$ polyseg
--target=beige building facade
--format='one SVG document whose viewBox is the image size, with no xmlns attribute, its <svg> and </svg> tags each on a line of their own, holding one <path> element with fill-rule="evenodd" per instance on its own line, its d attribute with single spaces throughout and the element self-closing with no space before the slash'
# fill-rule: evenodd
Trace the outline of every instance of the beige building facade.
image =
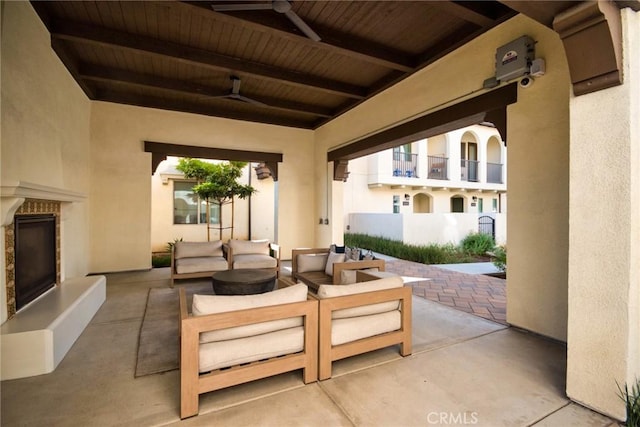
<svg viewBox="0 0 640 427">
<path fill-rule="evenodd" d="M 482 82 L 494 73 L 494 49 L 526 33 L 536 41 L 536 54 L 546 59 L 547 72 L 528 88 L 518 88 L 517 101 L 507 107 L 509 210 L 507 216 L 509 238 L 508 323 L 567 343 L 567 395 L 577 402 L 622 420 L 625 408 L 617 395 L 616 383 L 633 382 L 640 374 L 640 57 L 640 14 L 627 7 L 619 10 L 623 84 L 576 97 L 573 92 L 565 48 L 557 32 L 525 16 L 518 15 L 316 130 L 303 130 L 88 100 L 51 49 L 49 35 L 28 2 L 2 2 L 2 107 L 1 172 L 3 229 L 10 225 L 13 213 L 23 198 L 56 198 L 62 202 L 62 280 L 97 272 L 149 269 L 152 246 L 152 200 L 151 155 L 142 149 L 145 140 L 200 146 L 276 152 L 284 155 L 274 193 L 274 235 L 286 255 L 295 247 L 338 244 L 344 229 L 344 182 L 332 180 L 332 165 L 327 162 L 327 152 L 393 125 L 483 93 Z M 0 275 L 0 322 L 7 319 L 6 275 Z M 326 216 L 328 224 L 317 221 Z"/>
</svg>

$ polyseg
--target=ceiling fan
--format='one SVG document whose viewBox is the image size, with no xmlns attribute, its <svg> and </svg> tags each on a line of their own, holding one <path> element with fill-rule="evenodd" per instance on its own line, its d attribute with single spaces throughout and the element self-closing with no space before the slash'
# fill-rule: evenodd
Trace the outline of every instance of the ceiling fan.
<svg viewBox="0 0 640 427">
<path fill-rule="evenodd" d="M 241 78 L 234 76 L 229 77 L 233 82 L 231 91 L 228 94 L 219 96 L 217 97 L 240 101 L 255 105 L 264 107 L 268 107 L 268 105 L 254 99 L 244 96 L 240 94 Z"/>
<path fill-rule="evenodd" d="M 226 11 L 242 11 L 265 10 L 273 10 L 284 15 L 297 26 L 299 30 L 303 32 L 307 37 L 315 41 L 319 41 L 321 40 L 320 36 L 305 23 L 292 9 L 291 3 L 287 0 L 273 0 L 268 3 L 243 3 L 221 4 L 216 4 L 212 5 L 213 10 L 221 12 Z"/>
</svg>

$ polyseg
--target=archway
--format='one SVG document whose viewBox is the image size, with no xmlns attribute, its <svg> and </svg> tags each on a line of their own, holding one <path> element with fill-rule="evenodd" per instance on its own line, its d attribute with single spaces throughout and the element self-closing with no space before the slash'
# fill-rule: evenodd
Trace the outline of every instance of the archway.
<svg viewBox="0 0 640 427">
<path fill-rule="evenodd" d="M 419 193 L 413 196 L 413 213 L 431 213 L 433 209 L 432 201 L 432 197 L 430 195 L 423 193 Z"/>
</svg>

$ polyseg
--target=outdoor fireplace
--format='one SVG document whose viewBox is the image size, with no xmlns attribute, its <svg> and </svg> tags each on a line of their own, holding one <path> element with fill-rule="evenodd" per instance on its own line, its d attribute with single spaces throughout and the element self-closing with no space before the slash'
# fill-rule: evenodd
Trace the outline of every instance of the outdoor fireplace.
<svg viewBox="0 0 640 427">
<path fill-rule="evenodd" d="M 60 220 L 61 206 L 59 201 L 27 199 L 15 212 L 12 223 L 5 227 L 6 283 L 8 317 L 10 318 L 19 310 L 56 285 L 60 285 Z"/>
<path fill-rule="evenodd" d="M 56 217 L 52 213 L 42 215 L 17 215 L 14 220 L 15 258 L 15 298 L 16 310 L 19 310 L 56 285 L 57 276 L 56 249 Z"/>
</svg>

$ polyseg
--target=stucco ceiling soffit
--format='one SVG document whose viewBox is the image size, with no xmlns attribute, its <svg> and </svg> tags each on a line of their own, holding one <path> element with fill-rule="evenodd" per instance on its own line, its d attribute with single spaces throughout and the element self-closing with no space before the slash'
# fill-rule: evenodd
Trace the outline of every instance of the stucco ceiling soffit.
<svg viewBox="0 0 640 427">
<path fill-rule="evenodd" d="M 622 84 L 622 43 L 620 11 L 614 3 L 599 1 L 597 2 L 584 2 L 557 15 L 553 22 L 553 27 L 559 34 L 564 44 L 575 96 L 593 92 Z"/>
</svg>

